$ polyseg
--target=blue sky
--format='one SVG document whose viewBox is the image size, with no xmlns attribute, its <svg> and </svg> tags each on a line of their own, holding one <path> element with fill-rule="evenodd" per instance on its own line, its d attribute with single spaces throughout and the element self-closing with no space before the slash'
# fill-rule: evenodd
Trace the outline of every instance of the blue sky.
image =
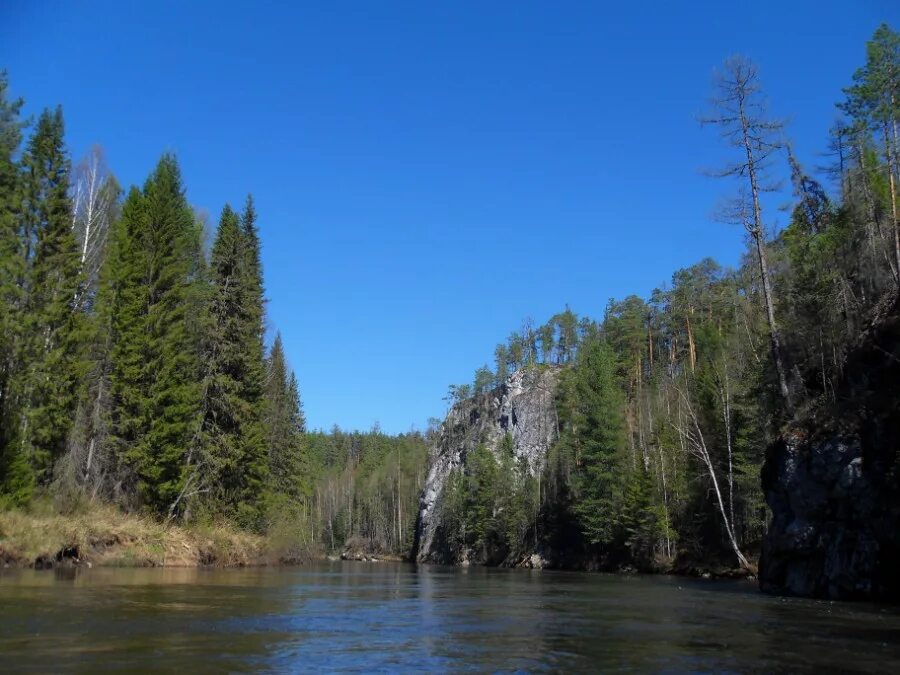
<svg viewBox="0 0 900 675">
<path fill-rule="evenodd" d="M 141 183 L 164 150 L 178 153 L 191 202 L 216 217 L 226 201 L 240 206 L 247 192 L 254 193 L 260 217 L 271 330 L 281 330 L 312 427 L 369 428 L 376 420 L 391 433 L 424 426 L 428 417 L 444 415 L 447 384 L 469 380 L 476 366 L 492 361 L 493 347 L 529 316 L 540 323 L 568 303 L 576 312 L 600 317 L 608 298 L 647 294 L 675 271 L 708 255 L 733 265 L 743 248 L 741 231 L 712 221 L 711 213 L 728 186 L 700 174 L 730 156 L 713 130 L 699 128 L 713 69 L 730 53 L 745 53 L 758 62 L 773 113 L 790 118 L 789 134 L 803 163 L 818 164 L 842 89 L 864 59 L 864 43 L 881 21 L 900 25 L 900 3 L 886 0 L 656 3 L 207 2 L 8 2 L 0 7 L 0 66 L 9 69 L 13 93 L 25 97 L 29 113 L 61 102 L 65 112 L 69 147 L 76 160 L 95 142 L 104 146 L 110 166 L 123 184 Z M 766 219 L 775 226 L 785 215 L 769 207 Z"/>
</svg>

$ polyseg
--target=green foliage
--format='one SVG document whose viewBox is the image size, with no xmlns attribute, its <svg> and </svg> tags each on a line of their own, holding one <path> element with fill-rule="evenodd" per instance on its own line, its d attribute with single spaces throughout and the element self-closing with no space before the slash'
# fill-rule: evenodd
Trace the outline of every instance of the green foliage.
<svg viewBox="0 0 900 675">
<path fill-rule="evenodd" d="M 846 102 L 840 107 L 852 117 L 861 120 L 866 120 L 874 124 L 892 122 L 900 111 L 900 51 L 900 35 L 894 31 L 886 24 L 881 24 L 876 30 L 871 40 L 866 45 L 866 64 L 855 72 L 853 76 L 854 84 L 844 90 L 847 96 Z"/>
<path fill-rule="evenodd" d="M 652 564 L 654 553 L 658 543 L 667 533 L 666 519 L 662 506 L 658 503 L 653 479 L 649 471 L 640 466 L 628 475 L 622 500 L 621 512 L 618 523 L 625 546 L 628 550 L 630 559 L 645 569 Z"/>
<path fill-rule="evenodd" d="M 441 519 L 448 543 L 457 550 L 468 549 L 474 550 L 481 560 L 497 563 L 520 552 L 533 528 L 538 508 L 537 480 L 524 465 L 516 460 L 512 436 L 508 433 L 502 440 L 496 453 L 482 443 L 466 455 L 464 470 L 454 470 L 449 477 L 443 499 Z"/>
<path fill-rule="evenodd" d="M 609 346 L 601 341 L 593 341 L 581 347 L 575 367 L 567 373 L 567 380 L 562 387 L 567 400 L 562 404 L 564 431 L 560 442 L 569 446 L 575 459 L 576 473 L 574 482 L 576 494 L 574 507 L 586 539 L 590 544 L 602 546 L 610 544 L 615 536 L 615 516 L 621 501 L 621 476 L 627 464 L 624 416 L 624 398 L 616 379 L 616 363 L 614 354 Z"/>
<path fill-rule="evenodd" d="M 277 334 L 267 364 L 265 395 L 265 413 L 266 445 L 268 449 L 268 469 L 271 479 L 271 488 L 276 495 L 283 495 L 294 500 L 299 500 L 310 493 L 309 470 L 305 453 L 305 425 L 296 378 L 289 370 L 286 363 L 281 336 Z"/>
<path fill-rule="evenodd" d="M 336 427 L 329 433 L 313 432 L 306 435 L 310 475 L 313 481 L 312 493 L 308 502 L 316 540 L 327 549 L 338 550 L 348 543 L 366 549 L 372 553 L 406 555 L 412 547 L 420 490 L 424 482 L 427 459 L 426 439 L 416 431 L 392 437 L 382 433 L 376 426 L 368 432 L 344 432 Z"/>
<path fill-rule="evenodd" d="M 23 261 L 20 255 L 19 216 L 21 209 L 21 175 L 15 158 L 21 144 L 23 123 L 19 118 L 23 100 L 9 98 L 7 74 L 0 69 L 0 391 L 7 392 L 14 372 L 17 328 L 17 313 L 21 300 L 21 289 L 19 284 L 23 271 Z M 11 445 L 15 425 L 11 418 L 13 413 L 8 394 L 0 397 L 0 483 L 10 483 L 4 489 L 12 492 L 11 478 L 12 472 L 11 463 L 16 462 L 21 466 L 24 461 Z M 16 488 L 16 494 L 23 494 L 20 488 Z"/>
<path fill-rule="evenodd" d="M 473 385 L 473 391 L 476 396 L 482 395 L 488 392 L 493 385 L 495 381 L 494 375 L 488 367 L 485 365 L 476 370 Z"/>
<path fill-rule="evenodd" d="M 112 339 L 110 384 L 113 401 L 110 439 L 121 462 L 134 477 L 140 502 L 158 513 L 167 513 L 183 493 L 189 461 L 197 451 L 201 393 L 200 337 L 195 314 L 187 312 L 202 291 L 204 269 L 200 249 L 200 231 L 186 202 L 179 169 L 173 156 L 164 156 L 142 190 L 132 189 L 124 203 L 122 217 L 113 234 L 114 244 L 104 268 L 98 304 L 109 306 Z"/>
<path fill-rule="evenodd" d="M 64 454 L 83 368 L 79 345 L 82 317 L 73 307 L 80 283 L 78 250 L 71 228 L 71 205 L 68 198 L 69 163 L 64 144 L 62 112 L 42 112 L 22 158 L 21 198 L 18 230 L 20 235 L 18 292 L 20 318 L 11 329 L 14 345 L 9 407 L 5 410 L 8 433 L 7 451 L 21 454 L 25 458 L 12 459 L 11 464 L 17 467 L 18 485 L 48 484 L 54 463 Z M 21 477 L 25 460 L 33 473 L 32 480 Z"/>
<path fill-rule="evenodd" d="M 213 499 L 224 513 L 234 515 L 243 526 L 261 528 L 263 523 L 268 459 L 263 421 L 263 358 L 262 335 L 263 307 L 261 269 L 252 200 L 248 200 L 247 208 L 241 220 L 227 205 L 223 211 L 211 256 L 210 273 L 212 288 L 204 359 L 206 375 L 203 406 L 205 415 L 202 442 L 204 456 L 212 469 Z"/>
</svg>

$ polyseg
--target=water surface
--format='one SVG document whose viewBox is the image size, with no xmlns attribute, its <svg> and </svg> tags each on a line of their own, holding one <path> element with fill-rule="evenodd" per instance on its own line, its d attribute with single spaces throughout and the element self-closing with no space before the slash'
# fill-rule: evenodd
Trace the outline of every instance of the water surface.
<svg viewBox="0 0 900 675">
<path fill-rule="evenodd" d="M 7 571 L 0 575 L 0 672 L 77 670 L 282 671 L 348 669 L 370 671 L 522 670 L 806 672 L 836 671 L 900 672 L 900 609 L 868 605 L 778 598 L 760 595 L 750 583 L 521 570 L 471 569 L 346 562 L 298 568 L 221 570 L 175 569 L 92 569 L 71 573 Z"/>
</svg>

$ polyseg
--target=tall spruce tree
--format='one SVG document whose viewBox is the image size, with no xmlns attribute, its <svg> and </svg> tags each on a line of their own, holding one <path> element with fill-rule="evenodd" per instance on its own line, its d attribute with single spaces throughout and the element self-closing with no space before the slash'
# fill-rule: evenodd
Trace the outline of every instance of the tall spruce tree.
<svg viewBox="0 0 900 675">
<path fill-rule="evenodd" d="M 265 397 L 266 403 L 266 423 L 269 464 L 273 489 L 278 494 L 296 499 L 302 495 L 305 489 L 306 472 L 303 445 L 303 435 L 306 429 L 296 378 L 288 369 L 284 354 L 281 336 L 277 334 L 269 355 Z"/>
<path fill-rule="evenodd" d="M 241 328 L 240 333 L 243 358 L 242 397 L 250 411 L 244 427 L 245 444 L 243 461 L 244 467 L 241 499 L 244 511 L 251 515 L 261 515 L 267 490 L 268 468 L 264 421 L 265 409 L 264 392 L 266 373 L 264 340 L 265 306 L 264 287 L 260 245 L 253 199 L 249 194 L 240 220 L 242 252 L 239 270 L 243 296 L 240 308 Z"/>
<path fill-rule="evenodd" d="M 80 282 L 80 268 L 77 244 L 71 228 L 72 217 L 69 196 L 69 162 L 64 145 L 64 127 L 61 109 L 42 113 L 22 159 L 23 181 L 20 234 L 22 313 L 18 326 L 13 385 L 13 405 L 16 411 L 15 443 L 27 459 L 36 481 L 46 483 L 51 477 L 53 464 L 64 452 L 83 371 L 83 360 L 81 355 L 82 315 L 73 309 Z"/>
<path fill-rule="evenodd" d="M 7 494 L 19 491 L 12 486 L 28 476 L 27 465 L 13 442 L 16 424 L 11 395 L 15 350 L 15 338 L 18 333 L 18 311 L 21 299 L 18 282 L 21 277 L 22 260 L 19 254 L 18 219 L 21 200 L 21 173 L 16 161 L 16 155 L 21 143 L 24 124 L 19 117 L 23 101 L 19 99 L 10 99 L 8 93 L 8 79 L 5 71 L 0 71 L 0 492 Z"/>
<path fill-rule="evenodd" d="M 585 538 L 590 544 L 604 546 L 611 542 L 615 534 L 617 517 L 622 497 L 622 477 L 628 469 L 624 451 L 626 444 L 624 412 L 625 404 L 623 395 L 616 376 L 617 365 L 613 350 L 601 340 L 591 340 L 578 351 L 577 361 L 564 384 L 564 394 L 569 400 L 560 407 L 567 414 L 566 427 L 561 441 L 569 446 L 577 468 L 575 480 L 576 496 L 574 508 Z"/>
<path fill-rule="evenodd" d="M 121 221 L 115 229 L 114 255 L 108 256 L 101 293 L 110 294 L 112 343 L 110 383 L 112 398 L 110 441 L 114 444 L 121 463 L 134 481 L 140 503 L 160 513 L 176 514 L 196 486 L 187 481 L 198 458 L 201 370 L 194 312 L 198 287 L 203 285 L 200 230 L 186 201 L 177 162 L 173 156 L 165 154 L 141 191 L 132 188 L 124 204 Z"/>
<path fill-rule="evenodd" d="M 248 526 L 256 526 L 261 523 L 266 467 L 265 439 L 262 429 L 262 386 L 263 382 L 262 325 L 262 298 L 259 260 L 251 202 L 242 221 L 228 205 L 223 211 L 212 251 L 210 275 L 212 283 L 209 334 L 207 342 L 203 440 L 204 454 L 213 467 L 214 502 Z"/>
</svg>

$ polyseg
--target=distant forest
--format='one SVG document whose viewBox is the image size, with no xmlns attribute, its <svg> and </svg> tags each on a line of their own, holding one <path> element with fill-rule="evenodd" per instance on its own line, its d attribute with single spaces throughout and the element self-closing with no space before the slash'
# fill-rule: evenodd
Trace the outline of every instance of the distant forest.
<svg viewBox="0 0 900 675">
<path fill-rule="evenodd" d="M 299 388 L 278 335 L 267 345 L 264 279 L 260 256 L 262 225 L 250 196 L 237 209 L 225 204 L 210 242 L 204 220 L 191 208 L 175 156 L 164 155 L 141 187 L 121 188 L 98 147 L 73 165 L 65 144 L 62 108 L 25 120 L 4 71 L 0 84 L 0 508 L 25 508 L 42 501 L 65 513 L 101 502 L 176 522 L 219 522 L 288 539 L 300 550 L 336 550 L 353 541 L 372 550 L 400 553 L 409 551 L 434 427 L 423 433 L 310 432 L 306 428 Z M 488 395 L 516 369 L 560 367 L 559 437 L 540 480 L 479 453 L 454 482 L 451 517 L 459 545 L 508 554 L 544 541 L 622 564 L 650 567 L 680 550 L 729 557 L 750 568 L 767 522 L 758 476 L 766 448 L 786 420 L 820 400 L 834 400 L 849 348 L 900 288 L 900 221 L 898 217 L 900 78 L 900 35 L 883 24 L 866 45 L 866 59 L 839 98 L 840 119 L 830 132 L 828 166 L 822 171 L 804 166 L 792 152 L 788 129 L 769 114 L 756 66 L 743 57 L 729 58 L 719 72 L 705 125 L 732 149 L 732 162 L 719 172 L 738 187 L 721 220 L 745 228 L 748 247 L 741 266 L 727 270 L 709 258 L 673 274 L 671 283 L 645 299 L 634 296 L 609 303 L 602 320 L 579 317 L 567 308 L 541 326 L 528 322 L 496 350 L 496 363 L 477 369 L 473 383 L 450 387 L 451 402 Z M 762 196 L 786 176 L 794 189 L 788 225 L 774 233 Z"/>
</svg>

